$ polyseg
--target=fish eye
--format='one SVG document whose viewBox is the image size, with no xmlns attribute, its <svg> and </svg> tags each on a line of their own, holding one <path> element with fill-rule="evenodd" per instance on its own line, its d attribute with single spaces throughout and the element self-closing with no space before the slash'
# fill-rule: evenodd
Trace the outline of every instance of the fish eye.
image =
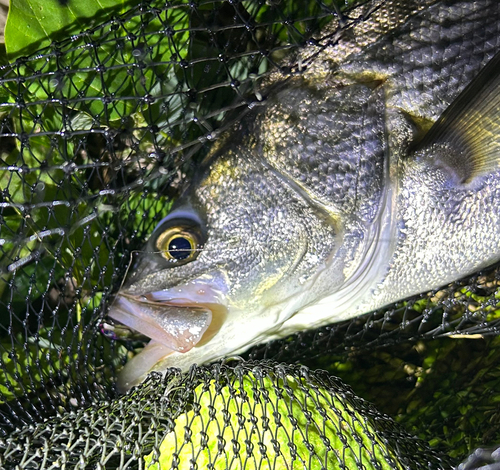
<svg viewBox="0 0 500 470">
<path fill-rule="evenodd" d="M 170 227 L 160 234 L 156 241 L 156 248 L 166 260 L 175 261 L 179 261 L 186 263 L 195 259 L 198 254 L 201 242 L 199 235 L 194 231 L 186 227 L 179 226 L 177 227 Z"/>
</svg>

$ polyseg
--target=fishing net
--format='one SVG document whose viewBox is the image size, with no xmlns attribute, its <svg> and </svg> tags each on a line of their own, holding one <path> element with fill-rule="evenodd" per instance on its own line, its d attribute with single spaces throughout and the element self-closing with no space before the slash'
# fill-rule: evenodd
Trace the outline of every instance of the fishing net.
<svg viewBox="0 0 500 470">
<path fill-rule="evenodd" d="M 106 311 L 124 277 L 133 255 L 143 244 L 210 147 L 225 130 L 263 100 L 262 85 L 271 74 L 299 74 L 302 64 L 293 61 L 294 52 L 308 46 L 311 59 L 351 28 L 358 27 L 384 2 L 373 2 L 351 11 L 343 4 L 317 0 L 169 2 L 154 0 L 131 6 L 131 10 L 0 68 L 0 464 L 1 468 L 413 468 L 450 468 L 472 454 L 462 468 L 498 468 L 500 457 L 493 447 L 500 442 L 500 344 L 496 336 L 499 326 L 500 271 L 494 267 L 440 289 L 364 316 L 253 348 L 242 358 L 192 369 L 184 375 L 173 369 L 163 377 L 155 373 L 124 397 L 117 394 L 116 372 L 145 345 L 140 337 L 128 336 L 106 318 Z M 403 7 L 391 13 L 404 19 L 412 9 Z M 339 20 L 336 28 L 323 28 L 335 18 Z"/>
</svg>

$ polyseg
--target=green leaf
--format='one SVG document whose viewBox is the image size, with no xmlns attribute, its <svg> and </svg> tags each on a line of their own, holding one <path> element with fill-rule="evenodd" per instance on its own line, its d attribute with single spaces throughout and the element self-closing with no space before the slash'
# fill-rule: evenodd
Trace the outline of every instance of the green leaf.
<svg viewBox="0 0 500 470">
<path fill-rule="evenodd" d="M 138 4 L 141 0 L 11 0 L 9 13 L 5 29 L 5 44 L 9 59 L 13 60 L 21 56 L 27 55 L 48 45 L 54 40 L 63 39 L 99 24 L 114 14 L 119 14 Z"/>
<path fill-rule="evenodd" d="M 35 113 L 33 102 L 51 100 L 62 96 L 66 102 L 66 106 L 79 113 L 106 123 L 115 122 L 118 127 L 131 115 L 136 120 L 146 110 L 148 116 L 156 117 L 164 114 L 162 107 L 165 101 L 173 106 L 177 95 L 172 93 L 178 88 L 178 80 L 174 74 L 175 65 L 171 61 L 173 54 L 180 60 L 188 54 L 189 36 L 187 29 L 189 25 L 189 8 L 182 6 L 170 8 L 158 14 L 154 11 L 140 15 L 136 12 L 122 18 L 121 23 L 104 25 L 85 35 L 77 36 L 59 45 L 59 54 L 55 56 L 49 55 L 39 60 L 32 58 L 26 63 L 17 63 L 16 74 L 25 77 L 32 77 L 34 68 L 39 67 L 45 71 L 39 78 L 27 80 L 24 86 L 24 99 L 28 104 L 26 119 L 32 121 Z M 19 92 L 19 84 L 13 80 L 7 81 L 0 89 L 1 102 L 6 103 L 4 110 L 8 114 Z M 130 97 L 145 96 L 165 96 L 169 94 L 173 97 L 166 100 L 158 100 L 154 103 L 144 104 Z M 66 27 L 57 33 L 61 39 L 71 37 Z M 108 21 L 112 11 L 116 17 L 120 10 L 113 10 L 101 10 L 101 16 L 106 12 Z M 164 35 L 165 24 L 171 25 L 173 32 L 171 36 Z M 132 30 L 141 39 L 131 40 L 129 34 Z M 147 60 L 136 56 L 142 52 L 151 57 Z M 80 33 L 80 26 L 75 22 L 76 33 Z M 25 47 L 22 52 L 30 52 Z"/>
</svg>

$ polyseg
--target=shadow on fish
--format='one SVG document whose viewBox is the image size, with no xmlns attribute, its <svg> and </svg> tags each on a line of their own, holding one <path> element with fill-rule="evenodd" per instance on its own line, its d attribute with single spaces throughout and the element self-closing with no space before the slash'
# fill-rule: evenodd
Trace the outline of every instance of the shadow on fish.
<svg viewBox="0 0 500 470">
<path fill-rule="evenodd" d="M 251 346 L 303 330 L 354 317 L 415 294 L 436 288 L 500 260 L 500 92 L 500 1 L 390 1 L 369 2 L 349 13 L 351 21 L 328 47 L 307 46 L 292 60 L 305 65 L 303 72 L 286 78 L 277 74 L 268 80 L 262 93 L 268 100 L 248 114 L 219 140 L 168 216 L 156 227 L 129 279 L 118 293 L 108 316 L 151 339 L 143 351 L 128 362 L 118 378 L 121 392 L 142 381 L 149 371 L 200 364 L 242 352 Z M 339 26 L 335 21 L 328 27 L 333 34 Z"/>
</svg>

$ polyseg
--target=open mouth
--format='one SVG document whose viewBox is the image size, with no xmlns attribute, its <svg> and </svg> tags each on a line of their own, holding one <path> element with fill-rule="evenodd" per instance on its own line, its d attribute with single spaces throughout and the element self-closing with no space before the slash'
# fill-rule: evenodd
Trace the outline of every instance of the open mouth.
<svg viewBox="0 0 500 470">
<path fill-rule="evenodd" d="M 212 310 L 204 306 L 193 304 L 185 299 L 178 299 L 174 301 L 160 302 L 148 300 L 146 296 L 129 296 L 121 293 L 116 299 L 108 315 L 112 318 L 156 341 L 173 351 L 187 352 L 199 342 L 209 327 L 212 321 Z"/>
<path fill-rule="evenodd" d="M 153 292 L 142 295 L 132 295 L 125 292 L 119 292 L 108 313 L 109 317 L 152 339 L 141 352 L 129 361 L 119 375 L 118 386 L 123 391 L 140 382 L 141 377 L 153 370 L 155 365 L 167 356 L 176 352 L 184 354 L 196 346 L 201 346 L 209 341 L 216 335 L 226 318 L 227 308 L 222 302 L 222 295 L 206 285 L 202 287 L 198 285 L 187 288 Z"/>
<path fill-rule="evenodd" d="M 227 312 L 227 308 L 220 302 L 219 295 L 214 291 L 206 286 L 197 290 L 196 295 L 183 296 L 182 288 L 178 292 L 164 291 L 153 292 L 142 295 L 132 295 L 125 293 L 119 293 L 107 315 L 113 319 L 161 344 L 170 351 L 185 353 L 201 342 L 206 342 L 219 330 Z"/>
</svg>

